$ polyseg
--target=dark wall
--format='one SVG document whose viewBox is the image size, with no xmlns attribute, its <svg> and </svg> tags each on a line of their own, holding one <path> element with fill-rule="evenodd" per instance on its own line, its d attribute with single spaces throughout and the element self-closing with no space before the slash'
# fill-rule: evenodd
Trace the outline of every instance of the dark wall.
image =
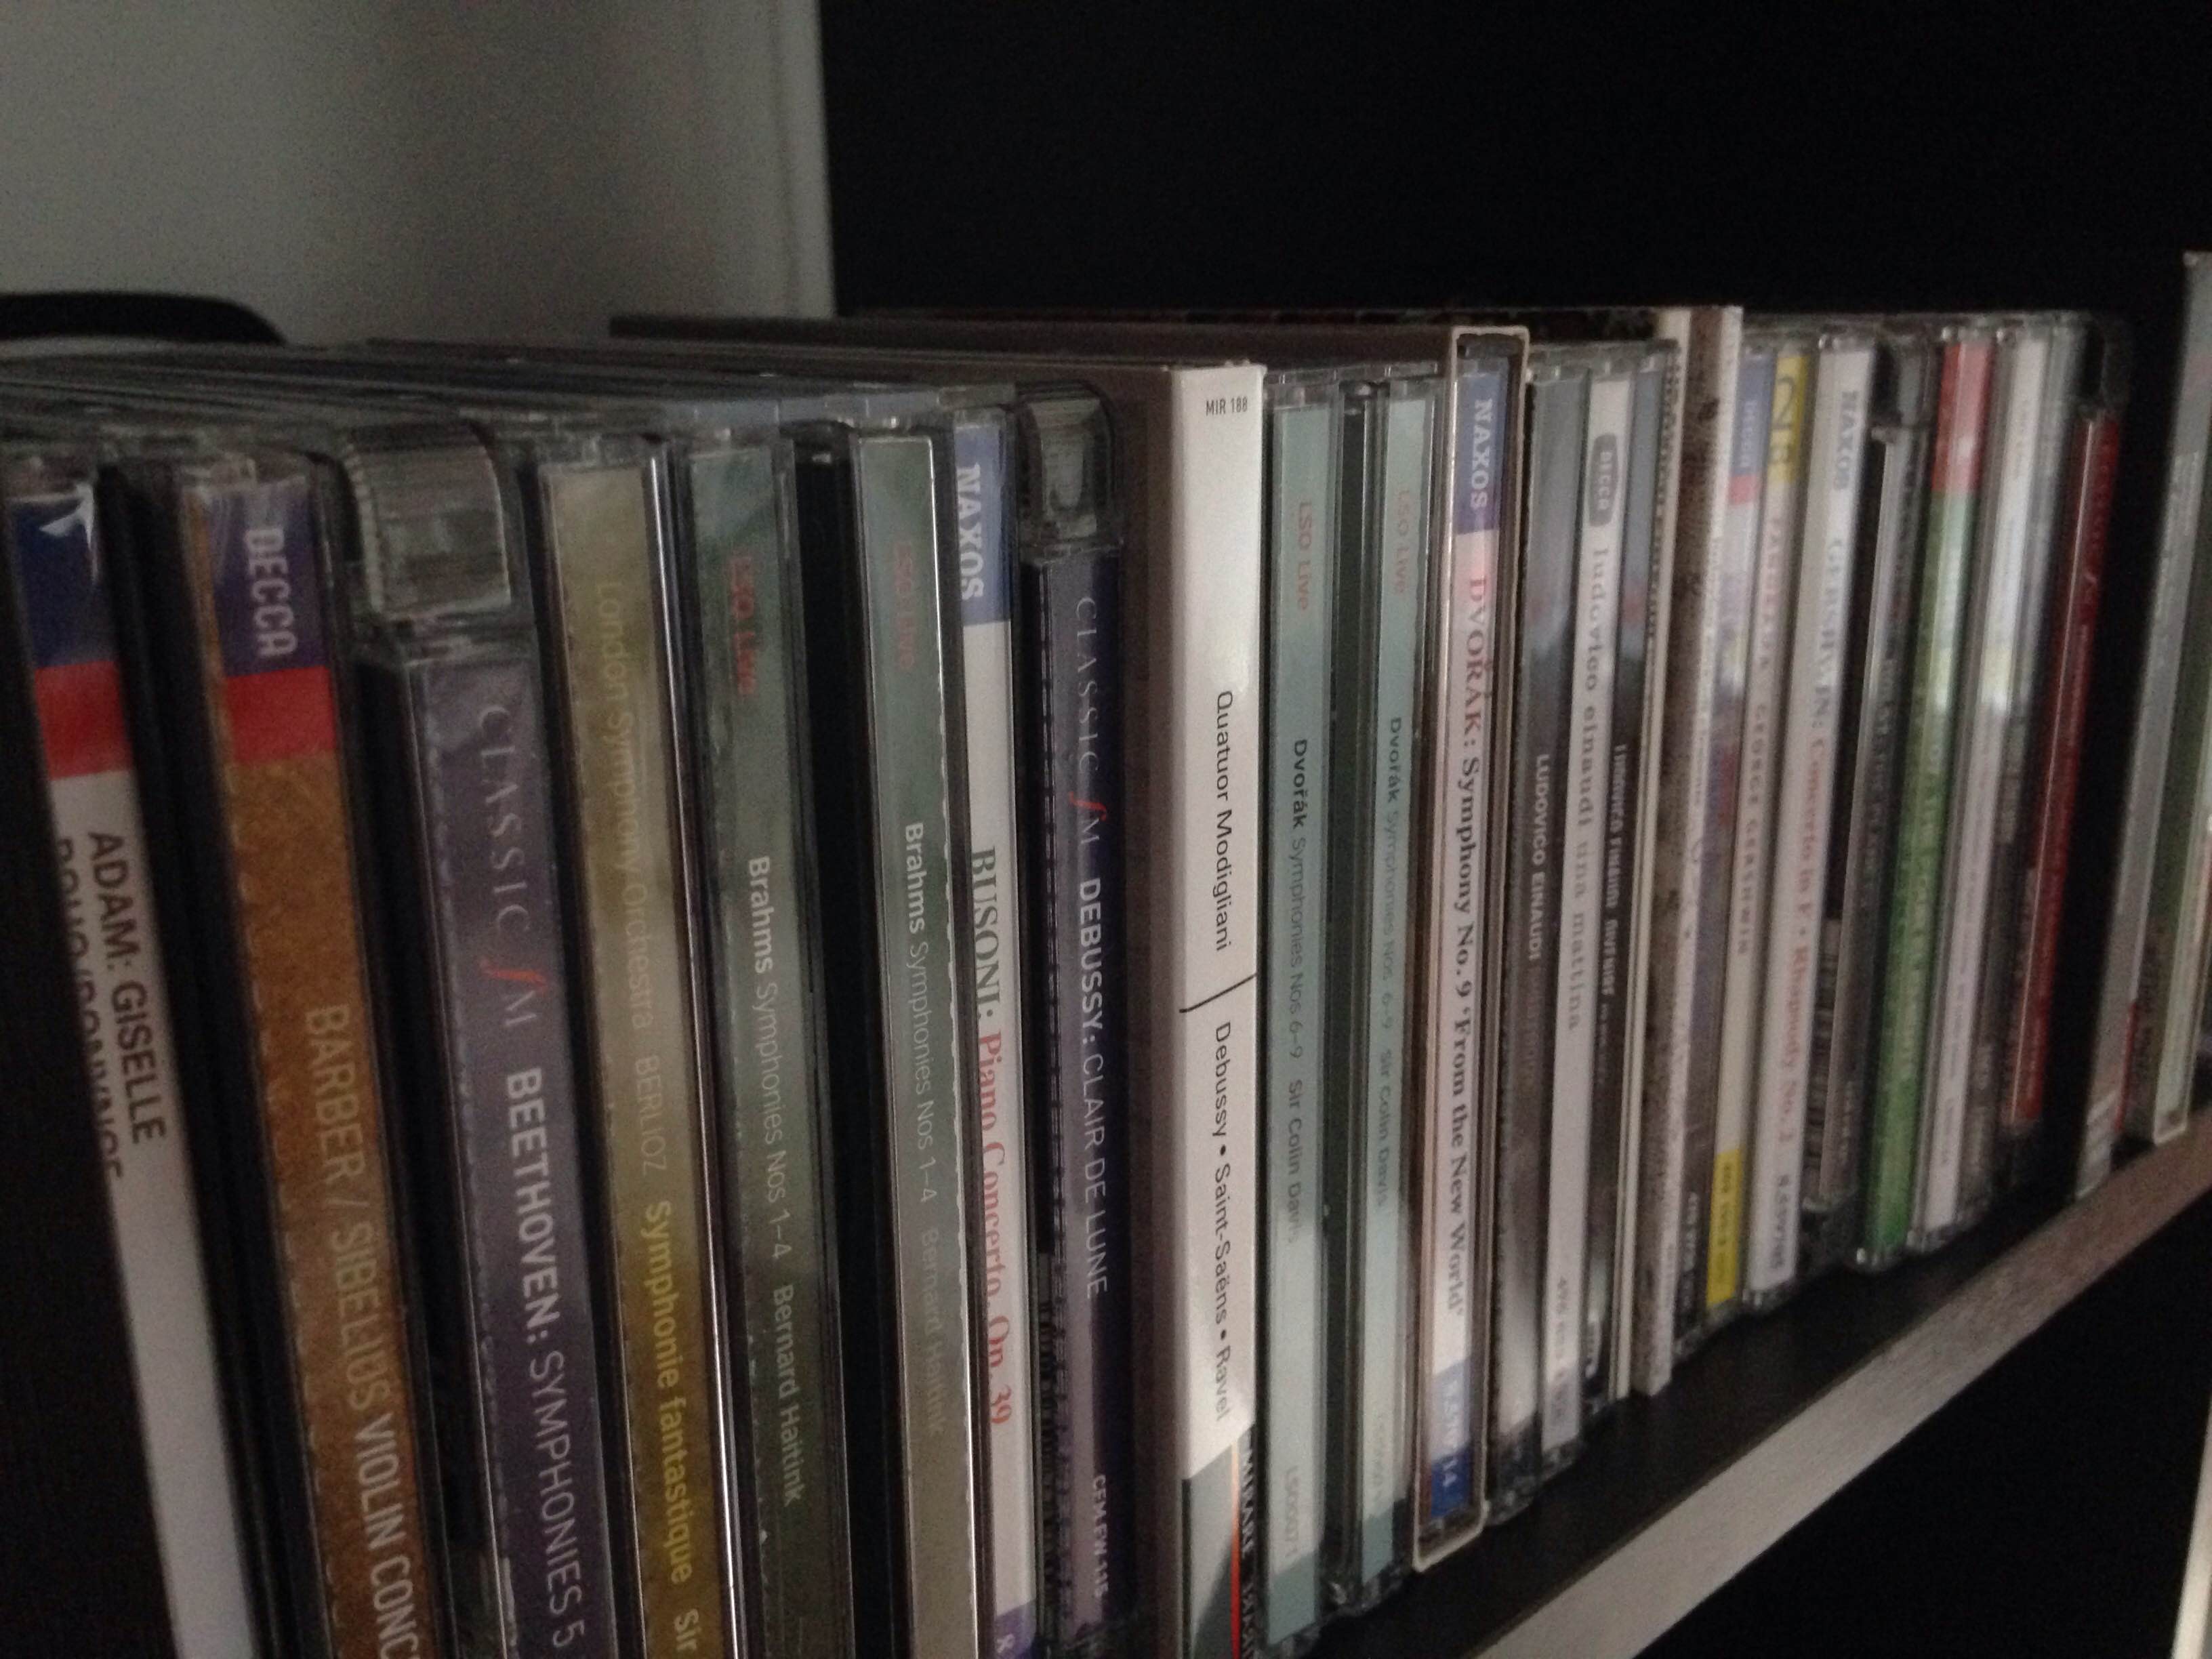
<svg viewBox="0 0 2212 1659">
<path fill-rule="evenodd" d="M 2212 238 L 2212 152 L 2200 100 L 2212 77 L 2212 9 L 1961 9 L 1802 8 L 1820 22 L 1730 20 L 1724 7 L 1670 31 L 1609 16 L 1588 21 L 1558 2 L 1468 7 L 1449 31 L 1398 7 L 1347 8 L 1331 17 L 1131 23 L 1114 8 L 826 4 L 823 15 L 837 293 L 845 308 L 904 305 L 1540 302 L 1729 296 L 1761 306 L 2113 301 L 2138 259 Z"/>
</svg>

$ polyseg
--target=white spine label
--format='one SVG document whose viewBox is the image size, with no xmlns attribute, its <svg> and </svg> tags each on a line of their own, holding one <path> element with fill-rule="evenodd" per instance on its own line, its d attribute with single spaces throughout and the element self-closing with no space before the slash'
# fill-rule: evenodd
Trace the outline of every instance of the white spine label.
<svg viewBox="0 0 2212 1659">
<path fill-rule="evenodd" d="M 1151 550 L 1164 611 L 1151 621 L 1167 635 L 1166 731 L 1130 733 L 1130 741 L 1164 745 L 1158 836 L 1166 911 L 1157 942 L 1174 1031 L 1158 1111 L 1167 1117 L 1163 1176 L 1179 1184 L 1159 1247 L 1173 1253 L 1179 1334 L 1171 1363 L 1182 1478 L 1184 1645 L 1207 1647 L 1243 1615 L 1218 1598 L 1243 1593 L 1241 1571 L 1252 1544 L 1257 1473 L 1249 1465 L 1256 1395 L 1258 949 L 1262 892 L 1259 879 L 1262 581 L 1262 372 L 1255 367 L 1182 371 L 1174 382 L 1170 544 Z"/>
<path fill-rule="evenodd" d="M 1501 537 L 1500 457 L 1504 434 L 1505 375 L 1493 368 L 1463 374 L 1457 382 L 1450 558 L 1438 581 L 1442 700 L 1432 740 L 1437 758 L 1429 903 L 1433 931 L 1426 1033 L 1428 1123 L 1424 1141 L 1428 1225 L 1425 1253 L 1426 1387 L 1424 1401 L 1425 1518 L 1439 1519 L 1472 1505 L 1474 1343 L 1477 1148 L 1484 963 L 1491 780 L 1494 604 Z"/>
<path fill-rule="evenodd" d="M 1753 1297 L 1769 1296 L 1796 1277 L 1803 1133 L 1814 1015 L 1814 989 L 1832 808 L 1844 637 L 1848 621 L 1872 356 L 1871 349 L 1856 347 L 1828 352 L 1819 359 L 1809 457 L 1812 470 L 1802 541 L 1775 842 L 1776 864 L 1769 917 L 1768 969 L 1755 1115 L 1746 1284 Z"/>
<path fill-rule="evenodd" d="M 77 996 L 79 1028 L 106 1184 L 173 1645 L 180 1659 L 221 1659 L 252 1650 L 254 1620 L 248 1596 L 191 1171 L 147 844 L 115 656 L 109 598 L 88 483 L 60 494 L 27 494 L 10 502 L 9 525 L 27 611 L 67 941 Z"/>
<path fill-rule="evenodd" d="M 1966 1106 L 1985 939 L 2005 730 L 2012 700 L 2033 481 L 2049 342 L 2047 335 L 2029 334 L 2014 341 L 2008 354 L 1999 471 L 1979 612 L 1971 622 L 1979 638 L 1962 682 L 1961 714 L 1946 887 L 1948 898 L 1923 1109 L 1925 1130 L 1917 1224 L 1923 1231 L 1942 1232 L 1954 1224 L 1960 1213 Z"/>
<path fill-rule="evenodd" d="M 1741 335 L 1740 313 L 1717 312 L 1702 330 L 1690 313 L 1662 312 L 1658 333 L 1682 349 L 1686 384 L 1680 470 L 1681 489 L 1668 605 L 1670 633 L 1662 681 L 1647 694 L 1659 710 L 1661 742 L 1652 751 L 1656 779 L 1650 1023 L 1646 1032 L 1657 1042 L 1642 1079 L 1646 1125 L 1642 1142 L 1632 1372 L 1638 1389 L 1655 1394 L 1672 1378 L 1683 1190 L 1687 1180 L 1707 1174 L 1686 1169 L 1691 1048 L 1697 1037 L 1694 1019 L 1706 801 L 1713 759 L 1713 711 L 1720 646 L 1720 620 L 1729 475 L 1729 434 L 1733 432 Z"/>
<path fill-rule="evenodd" d="M 1552 1099 L 1550 1178 L 1546 1210 L 1541 1448 L 1547 1456 L 1571 1444 L 1580 1436 L 1582 1383 L 1581 1348 L 1587 1233 L 1599 927 L 1616 653 L 1620 562 L 1632 380 L 1613 374 L 1591 383 L 1582 479 L 1582 507 L 1566 761 L 1571 783 L 1564 829 Z"/>
<path fill-rule="evenodd" d="M 1029 1146 L 1021 1011 L 1024 984 L 1020 943 L 1021 915 L 1014 823 L 1010 622 L 967 623 L 962 634 L 968 760 L 981 1224 L 987 1361 L 985 1398 L 991 1504 L 993 1592 L 1001 1629 L 1033 1630 L 1037 1575 L 1031 1293 L 1029 1275 Z"/>
<path fill-rule="evenodd" d="M 1735 1301 L 1741 1283 L 1743 1157 L 1749 1132 L 1763 992 L 1784 649 L 1802 501 L 1805 352 L 1788 348 L 1777 352 L 1765 485 L 1759 504 L 1758 552 L 1745 696 L 1728 921 L 1707 1273 L 1707 1307 L 1716 1310 Z"/>
<path fill-rule="evenodd" d="M 144 847 L 132 774 L 112 771 L 53 780 L 51 785 L 69 941 L 76 974 L 81 1025 L 106 1172 L 147 1449 L 155 1516 L 179 1652 L 188 1656 L 250 1652 L 252 1638 L 193 1197 Z"/>
</svg>

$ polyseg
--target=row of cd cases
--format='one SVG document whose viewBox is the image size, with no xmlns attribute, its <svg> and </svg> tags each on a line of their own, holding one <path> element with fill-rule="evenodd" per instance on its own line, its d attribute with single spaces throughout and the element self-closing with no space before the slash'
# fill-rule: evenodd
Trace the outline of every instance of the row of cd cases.
<svg viewBox="0 0 2212 1659">
<path fill-rule="evenodd" d="M 2070 821 L 2126 368 L 2117 331 L 2079 314 L 1742 319 L 1722 310 L 1528 318 L 1538 340 L 1503 380 L 1462 372 L 1444 447 L 1431 677 L 1339 644 L 1326 698 L 1308 680 L 1323 657 L 1304 608 L 1304 410 L 1279 373 L 1270 430 L 1269 923 L 1264 956 L 1261 1565 L 1267 1643 L 1294 1642 L 1316 1606 L 1285 1537 L 1322 1537 L 1322 1608 L 1368 1605 L 1393 1581 L 1522 1507 L 1617 1401 L 1665 1387 L 1676 1363 L 1741 1310 L 1771 1309 L 1828 1267 L 1877 1270 L 1954 1238 L 2036 1168 Z M 1373 768 L 1428 696 L 1427 824 L 1413 823 L 1411 954 L 1391 957 L 1392 780 Z M 1391 638 L 1388 562 L 1339 567 L 1382 591 L 1339 598 L 1339 641 Z M 1304 763 L 1350 736 L 1353 757 L 1334 757 L 1334 825 L 1301 797 Z M 1346 980 L 1317 1075 L 1302 1035 L 1326 974 Z M 1304 1100 L 1323 1102 L 1323 1224 L 1311 1226 Z M 1326 876 L 1365 885 L 1318 900 L 1304 833 L 1340 838 Z M 1383 1420 L 1402 1399 L 1416 1416 L 1413 1482 Z M 1415 1148 L 1403 1187 L 1382 1181 L 1401 1135 Z M 2111 1140 L 2094 1129 L 2079 1152 L 2086 1182 Z M 1285 1509 L 1317 1487 L 1344 1510 Z M 1417 1371 L 1407 1393 L 1401 1334 L 1412 1326 Z M 1316 913 L 1351 932 L 1308 933 Z"/>
<path fill-rule="evenodd" d="M 0 380 L 9 520 L 73 935 L 138 943 L 78 957 L 134 1344 L 174 1401 L 148 1443 L 180 1650 L 434 1652 L 1234 1654 L 1295 1648 L 1518 1505 L 1630 1387 L 1655 1390 L 1704 1332 L 1832 1261 L 1937 1243 L 1977 1213 L 2035 1122 L 2069 776 L 2054 732 L 2077 707 L 2118 385 L 2107 340 L 2073 317 L 1757 323 L 1718 308 L 1479 325 L 723 325 L 717 344 L 529 353 L 418 348 L 13 363 Z M 2007 1086 L 1945 1067 L 2003 1028 Z M 157 933 L 173 964 L 143 1019 L 127 1007 Z M 135 1091 L 105 1067 L 143 1043 L 165 1080 Z M 197 1209 L 205 1273 L 173 1277 Z"/>
</svg>

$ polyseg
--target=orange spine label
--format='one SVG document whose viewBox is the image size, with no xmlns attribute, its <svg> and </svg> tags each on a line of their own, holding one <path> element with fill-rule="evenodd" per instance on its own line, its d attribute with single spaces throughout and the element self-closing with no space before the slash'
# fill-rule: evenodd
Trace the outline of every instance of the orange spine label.
<svg viewBox="0 0 2212 1659">
<path fill-rule="evenodd" d="M 185 492 L 185 547 L 200 630 L 234 883 L 234 903 L 260 1089 L 276 1233 L 332 1651 L 343 1659 L 431 1659 L 438 1647 L 379 1082 L 352 878 L 351 847 L 308 480 L 295 476 L 252 483 L 195 486 Z"/>
</svg>

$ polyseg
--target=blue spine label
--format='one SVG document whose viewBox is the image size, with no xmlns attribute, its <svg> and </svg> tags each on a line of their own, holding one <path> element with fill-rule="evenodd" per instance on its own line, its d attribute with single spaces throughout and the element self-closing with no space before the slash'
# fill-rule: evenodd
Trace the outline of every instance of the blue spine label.
<svg viewBox="0 0 2212 1659">
<path fill-rule="evenodd" d="M 1461 414 L 1457 434 L 1457 465 L 1454 533 L 1468 534 L 1498 531 L 1501 520 L 1496 450 L 1501 427 L 1500 413 L 1504 392 L 1504 373 L 1498 368 L 1485 368 L 1460 375 L 1457 395 Z"/>
<path fill-rule="evenodd" d="M 960 619 L 963 627 L 1010 620 L 1012 614 L 1012 581 L 1006 520 L 1007 434 L 1001 422 L 969 420 L 957 422 L 953 428 L 955 528 Z"/>
<path fill-rule="evenodd" d="M 93 500 L 88 484 L 79 490 L 72 507 L 48 495 L 15 502 L 11 510 L 14 545 L 20 550 L 40 550 L 44 556 L 18 556 L 16 565 L 34 670 L 114 658 L 114 634 L 100 546 L 92 533 Z"/>
<path fill-rule="evenodd" d="M 222 514 L 222 533 L 212 537 L 214 602 L 224 672 L 230 677 L 328 665 L 319 572 L 316 568 L 310 491 L 305 477 L 290 477 L 222 492 L 211 500 L 211 509 Z"/>
</svg>

